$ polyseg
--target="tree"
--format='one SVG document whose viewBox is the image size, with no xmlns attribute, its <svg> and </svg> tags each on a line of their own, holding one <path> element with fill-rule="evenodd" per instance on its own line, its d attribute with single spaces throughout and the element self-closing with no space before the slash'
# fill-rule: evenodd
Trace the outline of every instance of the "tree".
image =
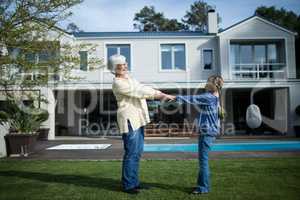
<svg viewBox="0 0 300 200">
<path fill-rule="evenodd" d="M 298 56 L 300 52 L 300 41 L 299 37 L 300 33 L 300 15 L 298 15 L 291 11 L 287 11 L 287 10 L 283 8 L 277 9 L 273 6 L 269 7 L 264 6 L 260 6 L 255 10 L 255 14 L 265 18 L 290 30 L 294 31 L 298 33 L 298 35 L 296 38 L 295 44 L 296 48 L 296 57 L 297 73 L 297 77 L 300 78 L 300 57 Z"/>
<path fill-rule="evenodd" d="M 159 28 L 163 22 L 164 18 L 162 13 L 156 13 L 155 8 L 152 6 L 148 7 L 147 5 L 140 10 L 140 12 L 135 14 L 134 21 L 138 22 L 134 24 L 134 28 L 137 29 L 139 29 L 141 31 L 158 31 L 159 29 Z"/>
<path fill-rule="evenodd" d="M 175 19 L 165 19 L 165 21 L 162 25 L 160 29 L 162 30 L 160 31 L 180 31 L 187 30 L 187 28 L 184 24 L 179 22 Z"/>
<path fill-rule="evenodd" d="M 29 90 L 33 88 L 46 86 L 50 80 L 57 81 L 58 76 L 66 78 L 78 78 L 70 76 L 70 71 L 74 68 L 79 65 L 79 58 L 78 51 L 83 48 L 90 51 L 95 48 L 90 45 L 81 45 L 77 46 L 72 44 L 72 42 L 61 43 L 61 38 L 66 37 L 67 33 L 63 30 L 57 27 L 57 23 L 67 18 L 71 15 L 70 8 L 82 2 L 82 0 L 45 0 L 41 1 L 25 0 L 6 0 L 0 2 L 0 88 L 8 98 L 15 98 L 16 91 L 20 91 Z M 33 93 L 25 93 L 31 100 L 36 100 L 41 97 L 34 96 Z M 91 64 L 97 64 L 99 60 L 91 60 Z"/>
<path fill-rule="evenodd" d="M 73 23 L 69 23 L 67 26 L 67 29 L 65 29 L 69 32 L 74 33 L 83 32 L 76 24 L 72 22 Z"/>
<path fill-rule="evenodd" d="M 213 7 L 209 5 L 205 2 L 200 0 L 195 2 L 190 6 L 190 10 L 185 12 L 187 13 L 185 15 L 182 19 L 182 22 L 187 26 L 190 31 L 201 31 L 205 32 L 208 30 L 207 23 L 207 14 L 210 9 L 213 9 Z M 221 19 L 218 15 L 218 23 L 222 22 L 221 21 Z"/>
<path fill-rule="evenodd" d="M 139 12 L 135 14 L 134 21 L 137 23 L 134 23 L 134 28 L 139 30 L 140 31 L 146 31 L 144 32 L 151 31 L 176 31 L 185 30 L 185 26 L 181 23 L 179 22 L 175 19 L 169 19 L 165 18 L 163 13 L 159 12 L 156 12 L 154 6 L 144 6 Z"/>
<path fill-rule="evenodd" d="M 280 25 L 296 32 L 300 33 L 300 14 L 299 16 L 293 12 L 292 11 L 288 11 L 283 8 L 278 9 L 277 10 L 275 6 L 268 7 L 264 6 L 260 6 L 255 10 L 255 14 L 265 18 Z"/>
</svg>

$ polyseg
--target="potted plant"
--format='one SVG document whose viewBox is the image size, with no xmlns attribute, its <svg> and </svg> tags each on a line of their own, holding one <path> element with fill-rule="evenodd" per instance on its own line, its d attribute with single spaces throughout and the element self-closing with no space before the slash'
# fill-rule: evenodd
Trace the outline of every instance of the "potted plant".
<svg viewBox="0 0 300 200">
<path fill-rule="evenodd" d="M 35 106 L 25 106 L 16 102 L 15 100 L 10 99 L 7 100 L 7 104 L 6 108 L 2 111 L 0 111 L 0 124 L 4 124 L 8 123 L 10 127 L 9 132 L 5 137 L 7 152 L 8 156 L 19 156 L 21 155 L 26 156 L 34 150 L 34 146 L 38 135 L 38 130 L 42 122 L 46 121 L 48 119 L 49 115 L 48 111 L 38 108 L 33 107 Z"/>
<path fill-rule="evenodd" d="M 300 125 L 295 125 L 294 128 L 295 134 L 296 132 L 296 137 L 300 137 Z M 298 105 L 295 110 L 295 112 L 299 117 L 300 115 L 300 105 Z"/>
<path fill-rule="evenodd" d="M 49 131 L 50 129 L 49 128 L 45 128 L 41 127 L 42 128 L 39 128 L 37 132 L 38 132 L 38 138 L 36 139 L 43 141 L 47 141 L 48 139 Z"/>
</svg>

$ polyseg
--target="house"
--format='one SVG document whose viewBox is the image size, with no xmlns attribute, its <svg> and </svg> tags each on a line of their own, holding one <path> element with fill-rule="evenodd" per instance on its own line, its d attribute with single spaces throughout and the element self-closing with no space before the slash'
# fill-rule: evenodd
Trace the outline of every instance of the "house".
<svg viewBox="0 0 300 200">
<path fill-rule="evenodd" d="M 300 117 L 295 114 L 295 109 L 300 103 L 300 81 L 296 79 L 295 46 L 296 33 L 258 16 L 254 15 L 219 32 L 217 24 L 217 13 L 211 9 L 208 14 L 208 33 L 198 32 L 81 32 L 65 36 L 75 44 L 96 44 L 96 51 L 91 54 L 83 50 L 79 52 L 81 60 L 80 66 L 71 73 L 83 78 L 75 81 L 64 81 L 63 79 L 43 92 L 49 96 L 50 101 L 48 108 L 51 114 L 47 123 L 50 128 L 49 140 L 59 135 L 71 135 L 75 136 L 90 135 L 117 134 L 116 115 L 116 103 L 110 87 L 114 76 L 104 67 L 96 70 L 90 70 L 86 60 L 96 57 L 101 58 L 105 64 L 109 56 L 118 53 L 126 57 L 131 75 L 141 82 L 171 94 L 197 94 L 203 92 L 204 85 L 209 75 L 218 74 L 223 76 L 226 83 L 222 92 L 223 104 L 227 112 L 227 116 L 223 126 L 224 134 L 247 134 L 252 130 L 247 129 L 245 118 L 247 107 L 253 103 L 259 106 L 263 119 L 263 125 L 259 130 L 261 134 L 278 134 L 295 135 L 293 127 L 300 124 Z M 155 123 L 165 125 L 176 123 L 192 122 L 193 117 L 196 113 L 195 108 L 181 108 L 173 112 L 163 113 L 154 108 L 151 112 L 151 117 Z M 149 107 L 157 108 L 157 101 L 149 102 Z M 187 116 L 186 111 L 192 114 Z"/>
</svg>

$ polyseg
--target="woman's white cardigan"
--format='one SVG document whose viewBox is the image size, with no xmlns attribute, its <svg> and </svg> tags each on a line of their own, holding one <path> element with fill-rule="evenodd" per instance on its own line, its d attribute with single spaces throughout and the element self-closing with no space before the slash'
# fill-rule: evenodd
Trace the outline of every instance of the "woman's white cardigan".
<svg viewBox="0 0 300 200">
<path fill-rule="evenodd" d="M 115 78 L 112 85 L 112 89 L 117 101 L 118 106 L 117 115 L 117 120 L 120 132 L 121 133 L 129 133 L 128 126 L 128 120 L 129 120 L 134 131 L 135 130 L 145 125 L 150 122 L 150 121 L 146 99 L 153 99 L 158 91 L 148 86 L 143 85 L 133 78 L 130 77 L 126 79 L 124 78 Z"/>
</svg>

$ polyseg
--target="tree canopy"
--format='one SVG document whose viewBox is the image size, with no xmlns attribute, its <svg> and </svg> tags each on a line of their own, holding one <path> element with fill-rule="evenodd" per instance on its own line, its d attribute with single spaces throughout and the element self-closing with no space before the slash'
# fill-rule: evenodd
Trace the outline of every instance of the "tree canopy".
<svg viewBox="0 0 300 200">
<path fill-rule="evenodd" d="M 84 31 L 80 29 L 76 24 L 72 22 L 73 23 L 69 23 L 67 26 L 67 29 L 65 29 L 69 32 L 74 33 L 82 32 Z"/>
<path fill-rule="evenodd" d="M 140 31 L 176 31 L 185 30 L 186 27 L 175 19 L 169 19 L 165 17 L 163 13 L 159 12 L 156 12 L 154 6 L 144 6 L 139 12 L 135 14 L 134 20 L 135 22 L 134 24 L 134 28 L 139 30 Z"/>
<path fill-rule="evenodd" d="M 181 22 L 176 19 L 170 19 L 166 18 L 162 12 L 157 12 L 153 6 L 146 6 L 142 8 L 139 12 L 135 14 L 134 21 L 134 28 L 140 31 L 203 31 L 203 32 L 207 31 L 207 15 L 208 11 L 214 7 L 210 5 L 203 1 L 196 1 L 191 5 L 188 11 L 187 10 L 185 16 L 181 20 Z M 220 23 L 221 19 L 218 15 L 218 23 Z"/>
<path fill-rule="evenodd" d="M 291 11 L 289 11 L 283 8 L 278 9 L 277 10 L 275 6 L 268 7 L 264 6 L 260 6 L 255 10 L 255 14 L 263 17 L 269 20 L 298 33 L 299 36 L 300 32 L 300 15 L 298 15 L 295 13 Z"/>
<path fill-rule="evenodd" d="M 67 18 L 72 14 L 70 10 L 72 7 L 82 2 L 82 0 L 44 0 L 40 1 L 32 0 L 6 0 L 0 2 L 0 88 L 5 91 L 17 89 L 20 90 L 38 87 L 47 85 L 50 80 L 56 81 L 61 74 L 64 77 L 68 78 L 71 70 L 79 65 L 79 59 L 78 50 L 84 48 L 91 51 L 95 48 L 88 45 L 75 46 L 70 42 L 61 42 L 61 37 L 68 37 L 68 34 L 63 30 L 57 27 L 57 24 Z M 99 63 L 95 59 L 90 62 Z"/>
<path fill-rule="evenodd" d="M 182 19 L 183 23 L 187 26 L 189 30 L 194 31 L 201 31 L 205 32 L 208 30 L 207 23 L 207 14 L 210 9 L 214 9 L 214 7 L 210 5 L 203 1 L 196 1 L 191 5 L 189 10 L 185 12 L 187 13 L 185 15 Z M 221 19 L 219 15 L 218 17 L 218 23 L 222 22 L 221 21 Z"/>
</svg>

